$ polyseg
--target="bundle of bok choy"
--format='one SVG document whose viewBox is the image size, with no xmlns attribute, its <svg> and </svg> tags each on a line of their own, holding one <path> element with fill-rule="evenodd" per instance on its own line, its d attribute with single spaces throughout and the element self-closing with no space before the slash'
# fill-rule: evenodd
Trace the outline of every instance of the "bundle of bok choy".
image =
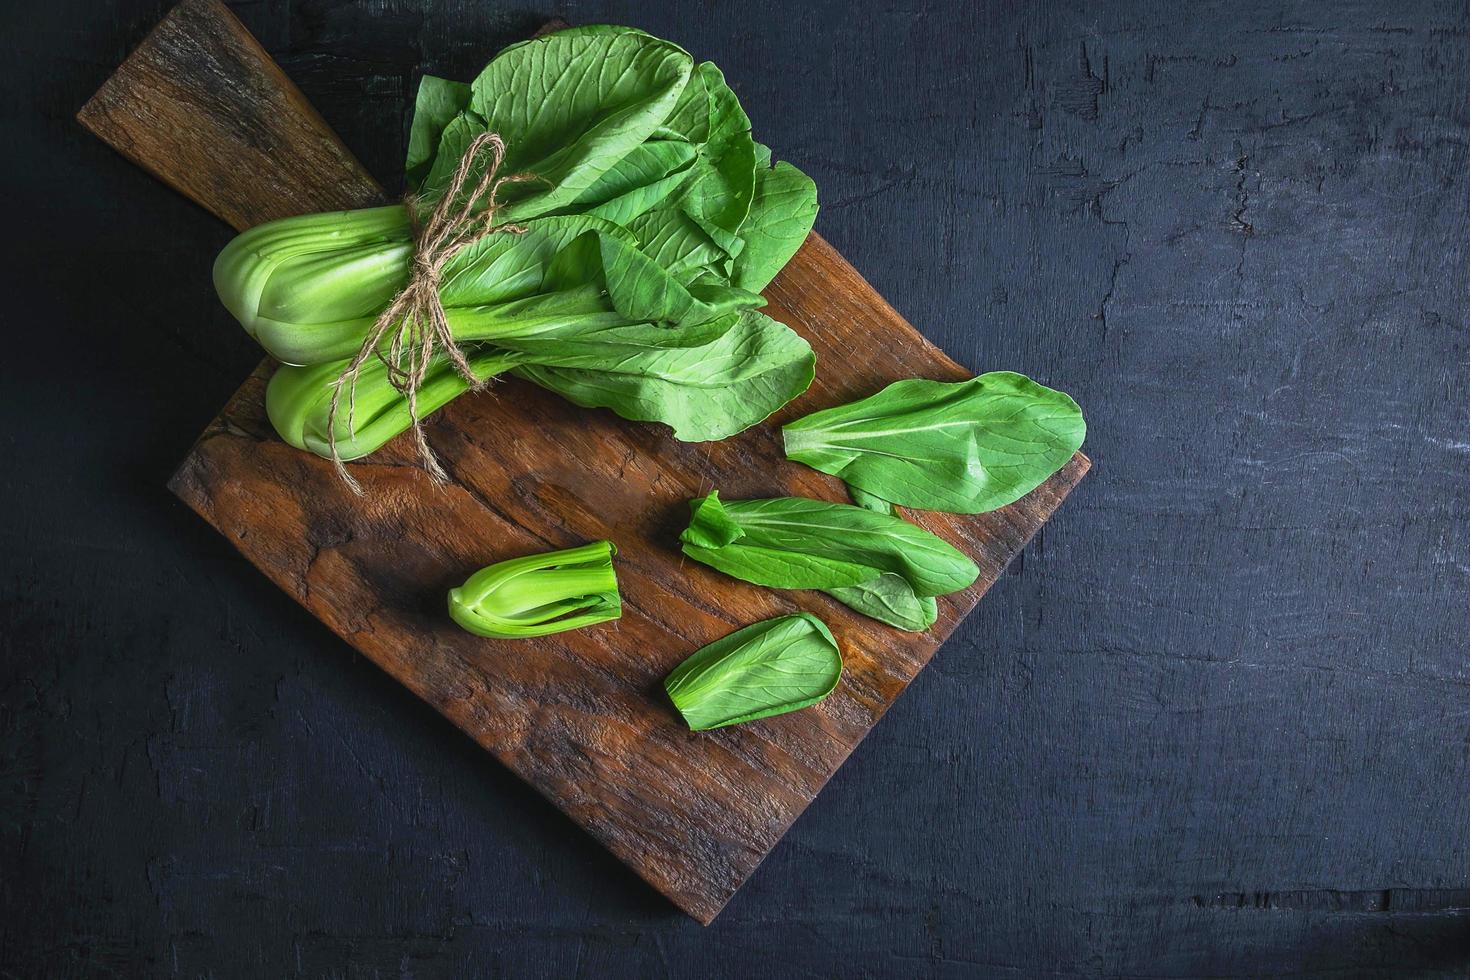
<svg viewBox="0 0 1470 980">
<path fill-rule="evenodd" d="M 599 26 L 566 30 L 505 48 L 469 85 L 426 76 L 417 95 L 406 168 L 410 194 L 406 204 L 283 219 L 249 230 L 232 241 L 215 262 L 215 285 L 227 309 L 282 364 L 268 387 L 268 413 L 284 440 L 318 454 L 349 460 L 367 454 L 466 390 L 498 374 L 513 373 L 585 407 L 607 407 L 627 418 L 666 423 L 687 442 L 724 438 L 760 421 L 805 390 L 813 378 L 815 354 L 791 329 L 759 313 L 762 290 L 808 236 L 817 209 L 814 183 L 753 140 L 748 119 L 716 66 L 696 63 L 682 48 L 633 29 Z M 421 271 L 423 228 L 440 203 L 484 221 L 465 245 L 442 252 L 432 280 L 453 348 L 414 350 L 407 323 L 384 336 L 374 331 L 381 315 Z M 514 182 L 487 180 L 494 192 L 484 200 L 463 196 L 460 185 L 495 176 L 496 166 Z M 478 160 L 472 150 L 490 132 L 504 141 L 504 159 Z M 336 412 L 334 395 L 345 384 L 351 411 Z M 421 371 L 404 366 L 417 353 Z"/>
</svg>

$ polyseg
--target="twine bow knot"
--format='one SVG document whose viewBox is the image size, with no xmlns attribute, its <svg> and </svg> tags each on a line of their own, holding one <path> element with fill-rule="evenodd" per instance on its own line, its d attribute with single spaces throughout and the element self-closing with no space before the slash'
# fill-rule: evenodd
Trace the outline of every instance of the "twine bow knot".
<svg viewBox="0 0 1470 980">
<path fill-rule="evenodd" d="M 500 191 L 504 184 L 536 180 L 531 174 L 499 175 L 507 149 L 499 134 L 488 132 L 476 136 L 465 150 L 446 190 L 421 224 L 413 195 L 404 200 L 414 227 L 415 246 L 409 281 L 377 318 L 359 349 L 334 382 L 328 427 L 332 463 L 339 476 L 359 495 L 362 487 L 348 472 L 337 450 L 337 418 L 344 387 L 348 396 L 348 433 L 354 433 L 355 388 L 363 368 L 375 357 L 385 366 L 388 383 L 406 397 L 416 443 L 426 470 L 437 483 L 446 481 L 446 474 L 426 439 L 417 410 L 417 395 L 437 353 L 446 357 L 473 391 L 484 386 L 454 338 L 439 292 L 445 267 L 463 250 L 495 232 L 525 233 L 525 227 L 509 223 L 496 224 Z M 466 196 L 465 186 L 483 155 L 484 171 Z"/>
</svg>

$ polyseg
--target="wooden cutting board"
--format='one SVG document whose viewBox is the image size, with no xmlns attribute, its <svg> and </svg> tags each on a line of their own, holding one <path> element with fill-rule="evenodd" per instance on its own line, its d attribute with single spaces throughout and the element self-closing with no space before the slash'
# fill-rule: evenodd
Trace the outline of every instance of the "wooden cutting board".
<svg viewBox="0 0 1470 980">
<path fill-rule="evenodd" d="M 970 376 L 901 318 L 830 245 L 814 234 L 767 291 L 767 313 L 799 331 L 818 352 L 813 388 L 768 423 L 721 443 L 680 444 L 663 427 L 581 409 L 517 379 L 454 402 L 428 423 L 429 439 L 452 478 L 442 489 L 428 480 L 404 437 L 353 469 L 368 493 L 354 498 L 324 461 L 283 444 L 268 425 L 261 398 L 272 365 L 262 363 L 201 435 L 169 486 L 281 588 L 556 804 L 662 893 L 702 923 L 709 923 L 851 752 L 1089 468 L 1081 453 L 1043 486 L 1010 507 L 982 516 L 908 515 L 972 555 L 982 571 L 973 588 L 939 601 L 940 619 L 926 634 L 908 634 L 867 619 L 818 593 L 778 591 L 747 585 L 681 557 L 677 544 L 690 498 L 717 487 L 727 499 L 795 494 L 845 501 L 840 482 L 783 458 L 778 425 L 800 415 L 872 393 L 899 378 L 961 379 Z M 237 228 L 297 213 L 380 204 L 383 192 L 240 23 L 216 0 L 186 0 L 163 21 L 79 113 L 79 121 L 122 153 Z M 821 616 L 839 641 L 847 665 L 837 692 L 815 708 L 701 735 L 688 732 L 663 695 L 661 679 L 690 652 L 738 627 L 799 608 Z M 534 640 L 493 642 L 461 632 L 445 615 L 445 592 L 473 571 L 494 561 L 605 538 L 614 541 L 625 612 L 619 623 Z"/>
</svg>

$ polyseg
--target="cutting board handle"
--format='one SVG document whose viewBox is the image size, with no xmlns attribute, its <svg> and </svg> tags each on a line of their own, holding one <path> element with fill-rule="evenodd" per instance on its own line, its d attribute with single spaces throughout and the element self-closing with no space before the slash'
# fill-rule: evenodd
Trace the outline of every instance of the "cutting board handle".
<svg viewBox="0 0 1470 980">
<path fill-rule="evenodd" d="M 243 24 L 218 0 L 182 0 L 78 112 L 78 122 L 137 164 L 239 230 L 276 218 L 323 210 L 356 208 L 385 203 L 384 192 Z"/>
</svg>

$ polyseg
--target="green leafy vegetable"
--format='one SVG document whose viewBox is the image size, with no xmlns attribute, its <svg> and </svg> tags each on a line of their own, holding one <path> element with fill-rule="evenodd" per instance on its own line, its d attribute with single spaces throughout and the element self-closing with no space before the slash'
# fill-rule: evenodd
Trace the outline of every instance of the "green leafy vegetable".
<svg viewBox="0 0 1470 980">
<path fill-rule="evenodd" d="M 1070 397 L 1013 372 L 992 372 L 964 382 L 946 383 L 917 379 L 895 382 L 871 397 L 806 416 L 782 428 L 787 457 L 838 477 L 870 496 L 903 506 L 959 513 L 979 513 L 999 508 L 1024 496 L 1065 465 L 1083 442 L 1086 427 L 1079 407 Z"/>
<path fill-rule="evenodd" d="M 697 650 L 667 677 L 664 688 L 692 731 L 702 731 L 793 711 L 821 701 L 834 689 L 841 675 L 842 661 L 836 641 L 824 623 L 813 615 L 800 613 L 755 623 Z"/>
<path fill-rule="evenodd" d="M 691 522 L 681 536 L 684 554 L 734 577 L 768 587 L 822 590 L 862 613 L 906 629 L 922 629 L 932 622 L 931 605 L 922 600 L 967 588 L 978 577 L 978 569 L 968 557 L 933 534 L 894 516 L 854 506 L 794 497 L 722 502 L 716 492 L 691 501 Z"/>
<path fill-rule="evenodd" d="M 916 595 L 908 581 L 901 576 L 885 572 L 874 580 L 856 585 L 827 589 L 827 593 L 862 614 L 907 631 L 922 632 L 937 620 L 938 610 L 936 597 Z"/>
<path fill-rule="evenodd" d="M 737 255 L 744 245 L 738 233 L 749 213 L 755 186 L 756 153 L 749 120 L 719 69 L 710 62 L 699 65 L 698 72 L 709 98 L 708 137 L 702 149 L 698 174 L 684 198 L 684 209 L 695 222 L 731 256 Z"/>
<path fill-rule="evenodd" d="M 440 293 L 452 332 L 463 343 L 543 333 L 548 323 L 575 325 L 591 317 L 590 325 L 660 323 L 670 326 L 693 324 L 764 303 L 758 295 L 717 281 L 689 288 L 636 248 L 626 230 L 592 216 L 565 216 L 532 221 L 522 235 L 491 235 L 455 257 L 445 268 Z M 264 279 L 248 296 L 239 292 L 235 314 L 267 351 L 287 364 L 314 364 L 355 354 L 374 324 L 378 310 L 406 280 L 406 272 L 383 262 L 383 252 L 348 250 L 354 261 L 326 265 L 310 245 L 317 238 L 340 244 L 355 228 L 344 229 L 327 214 L 260 225 L 231 242 L 216 264 L 216 276 L 242 282 Z M 270 269 L 264 276 L 243 255 L 269 256 Z M 375 238 L 381 225 L 370 224 L 362 237 Z"/>
<path fill-rule="evenodd" d="M 886 573 L 875 580 L 858 585 L 828 590 L 831 595 L 863 614 L 900 628 L 916 632 L 926 629 L 936 621 L 938 612 L 936 599 L 916 596 L 907 581 L 900 576 Z M 897 517 L 894 505 L 858 487 L 849 485 L 847 489 L 854 504 L 868 510 Z"/>
<path fill-rule="evenodd" d="M 612 558 L 617 549 L 608 541 L 598 541 L 584 546 L 500 562 L 475 573 L 461 587 L 450 590 L 448 597 L 449 614 L 462 628 L 477 635 L 496 638 L 521 638 L 547 635 L 620 618 L 621 604 Z"/>
<path fill-rule="evenodd" d="M 668 42 L 629 28 L 592 24 L 509 46 L 470 84 L 426 76 L 419 83 L 405 172 L 420 209 L 437 200 L 471 141 L 490 130 L 503 136 L 508 150 L 501 173 L 529 172 L 535 180 L 502 186 L 495 222 L 515 222 L 520 231 L 494 231 L 453 255 L 439 277 L 439 296 L 451 334 L 478 372 L 513 372 L 584 406 L 608 407 L 627 418 L 666 423 L 686 441 L 724 438 L 765 418 L 808 387 L 815 367 L 811 348 L 788 328 L 753 311 L 765 302 L 757 294 L 807 237 L 817 208 L 812 181 L 752 141 L 749 121 L 719 71 Z M 288 218 L 250 229 L 230 243 L 215 262 L 215 286 L 228 309 L 268 352 L 287 365 L 272 384 L 272 418 L 292 444 L 329 456 L 330 385 L 373 332 L 378 316 L 408 282 L 414 258 L 413 223 L 402 205 Z M 389 380 L 402 377 L 402 352 L 395 373 L 380 365 L 365 369 L 357 384 L 352 427 L 339 415 L 335 436 L 341 458 L 359 457 L 413 423 L 405 398 Z M 416 396 L 421 417 L 469 388 L 444 361 L 434 363 Z M 378 350 L 391 358 L 391 331 Z"/>
</svg>

